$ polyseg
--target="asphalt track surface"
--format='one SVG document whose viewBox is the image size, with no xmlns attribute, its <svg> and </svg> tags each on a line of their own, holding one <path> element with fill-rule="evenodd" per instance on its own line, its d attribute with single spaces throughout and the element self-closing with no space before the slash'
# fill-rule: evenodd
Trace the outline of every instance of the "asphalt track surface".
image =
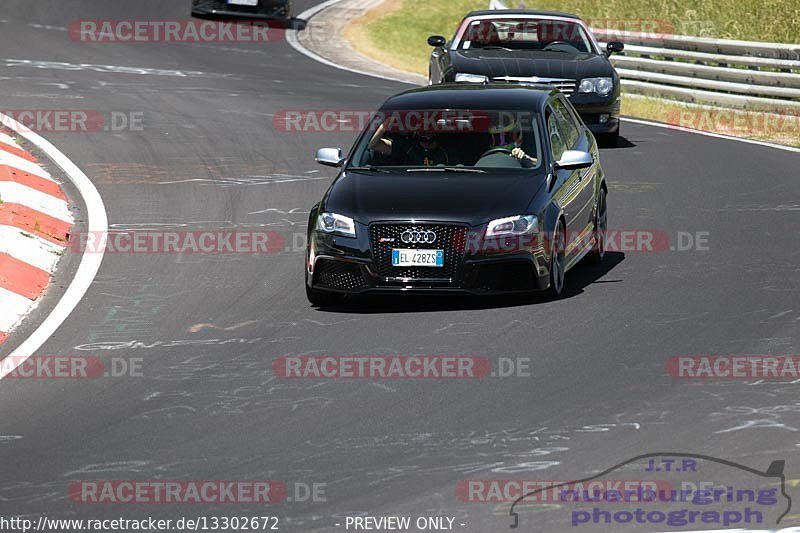
<svg viewBox="0 0 800 533">
<path fill-rule="evenodd" d="M 346 514 L 457 516 L 463 531 L 499 531 L 508 528 L 507 506 L 461 503 L 454 494 L 458 480 L 478 478 L 577 479 L 641 454 L 665 451 L 703 453 L 762 469 L 775 459 L 786 459 L 786 477 L 797 478 L 800 408 L 795 384 L 751 381 L 677 381 L 665 375 L 665 360 L 679 354 L 800 354 L 800 271 L 798 154 L 659 128 L 625 123 L 623 147 L 601 151 L 609 183 L 610 227 L 622 229 L 658 229 L 669 234 L 707 232 L 710 250 L 612 253 L 601 267 L 581 265 L 568 274 L 568 296 L 562 300 L 429 298 L 368 300 L 333 310 L 310 308 L 303 292 L 302 251 L 256 256 L 107 255 L 91 290 L 41 353 L 142 359 L 142 376 L 88 380 L 3 380 L 0 384 L 0 511 L 5 515 L 81 518 L 278 515 L 285 531 L 333 531 Z M 144 113 L 143 131 L 44 134 L 93 179 L 105 202 L 111 227 L 268 228 L 287 236 L 304 235 L 308 209 L 322 196 L 335 174 L 312 160 L 317 146 L 351 146 L 354 133 L 282 133 L 273 128 L 272 116 L 284 109 L 371 109 L 406 86 L 325 67 L 279 43 L 162 44 L 76 43 L 62 29 L 75 19 L 185 19 L 188 1 L 3 0 L 0 27 L 0 100 L 3 108 L 75 108 Z M 273 358 L 299 354 L 464 354 L 500 358 L 530 358 L 531 376 L 450 381 L 282 380 L 271 375 Z M 265 479 L 326 484 L 326 501 L 282 503 L 264 510 L 245 505 L 86 505 L 69 501 L 67 486 L 82 479 L 240 480 Z M 530 531 L 573 530 L 567 525 L 523 513 L 520 527 Z M 138 75 L 86 65 L 142 67 Z M 163 346 L 177 340 L 209 340 L 203 345 Z M 22 340 L 18 334 L 3 349 L 3 355 Z M 298 13 L 316 2 L 296 0 Z M 15 60 L 69 63 L 69 67 Z"/>
</svg>

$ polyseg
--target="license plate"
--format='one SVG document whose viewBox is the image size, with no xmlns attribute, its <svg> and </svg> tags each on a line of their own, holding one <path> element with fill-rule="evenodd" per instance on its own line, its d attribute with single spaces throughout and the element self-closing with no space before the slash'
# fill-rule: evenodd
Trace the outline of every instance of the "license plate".
<svg viewBox="0 0 800 533">
<path fill-rule="evenodd" d="M 258 6 L 258 0 L 227 0 L 227 3 L 230 5 L 254 6 Z"/>
<path fill-rule="evenodd" d="M 404 249 L 392 249 L 392 265 L 396 267 L 424 266 L 431 267 L 444 267 L 444 259 L 443 250 Z"/>
</svg>

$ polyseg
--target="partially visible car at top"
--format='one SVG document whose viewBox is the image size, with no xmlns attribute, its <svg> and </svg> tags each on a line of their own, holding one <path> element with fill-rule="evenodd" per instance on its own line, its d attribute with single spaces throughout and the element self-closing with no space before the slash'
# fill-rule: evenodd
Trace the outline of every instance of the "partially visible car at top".
<svg viewBox="0 0 800 533">
<path fill-rule="evenodd" d="M 310 209 L 305 273 L 307 298 L 315 305 L 330 304 L 342 295 L 375 292 L 464 292 L 476 294 L 537 291 L 548 291 L 555 299 L 563 294 L 566 272 L 586 255 L 598 261 L 604 257 L 607 221 L 606 186 L 596 141 L 563 94 L 548 86 L 447 84 L 413 89 L 388 99 L 371 120 L 347 156 L 338 148 L 320 149 L 316 161 L 342 169 L 319 203 Z"/>
<path fill-rule="evenodd" d="M 228 16 L 248 18 L 261 18 L 290 20 L 293 14 L 292 0 L 192 0 L 192 16 Z"/>
<path fill-rule="evenodd" d="M 624 51 L 624 43 L 613 41 L 603 51 L 585 22 L 573 14 L 526 10 L 472 11 L 463 20 L 449 43 L 443 36 L 430 36 L 427 43 L 434 47 L 430 61 L 429 84 L 456 82 L 491 83 L 500 82 L 549 84 L 561 90 L 570 100 L 587 126 L 603 141 L 614 145 L 619 137 L 620 92 L 620 77 L 609 60 L 610 54 Z"/>
</svg>

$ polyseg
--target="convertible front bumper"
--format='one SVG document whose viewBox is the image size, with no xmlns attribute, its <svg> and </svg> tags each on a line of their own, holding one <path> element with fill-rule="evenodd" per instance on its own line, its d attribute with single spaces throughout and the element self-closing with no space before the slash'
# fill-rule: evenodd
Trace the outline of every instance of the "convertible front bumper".
<svg viewBox="0 0 800 533">
<path fill-rule="evenodd" d="M 594 133 L 613 133 L 619 131 L 620 123 L 621 97 L 604 98 L 594 95 L 585 95 L 581 94 L 571 96 L 571 102 L 587 127 Z"/>
<path fill-rule="evenodd" d="M 229 16 L 233 17 L 261 19 L 267 18 L 290 19 L 292 16 L 292 11 L 291 0 L 257 0 L 256 4 L 251 6 L 231 3 L 225 0 L 193 0 L 192 9 L 192 14 L 198 16 Z"/>
</svg>

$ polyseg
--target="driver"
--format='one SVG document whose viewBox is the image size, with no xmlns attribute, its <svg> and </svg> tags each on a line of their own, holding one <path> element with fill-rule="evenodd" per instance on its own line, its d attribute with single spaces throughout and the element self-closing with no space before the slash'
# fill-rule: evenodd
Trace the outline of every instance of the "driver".
<svg viewBox="0 0 800 533">
<path fill-rule="evenodd" d="M 523 143 L 523 130 L 518 121 L 513 118 L 509 120 L 500 120 L 491 126 L 488 131 L 491 137 L 491 146 L 481 157 L 474 166 L 479 167 L 512 167 L 518 165 L 523 168 L 533 168 L 537 163 L 537 159 L 526 154 L 521 147 Z"/>
<path fill-rule="evenodd" d="M 407 164 L 427 166 L 446 165 L 449 163 L 448 153 L 440 146 L 437 134 L 434 132 L 420 132 L 415 134 L 415 140 L 414 144 L 406 153 L 406 160 Z"/>
</svg>

